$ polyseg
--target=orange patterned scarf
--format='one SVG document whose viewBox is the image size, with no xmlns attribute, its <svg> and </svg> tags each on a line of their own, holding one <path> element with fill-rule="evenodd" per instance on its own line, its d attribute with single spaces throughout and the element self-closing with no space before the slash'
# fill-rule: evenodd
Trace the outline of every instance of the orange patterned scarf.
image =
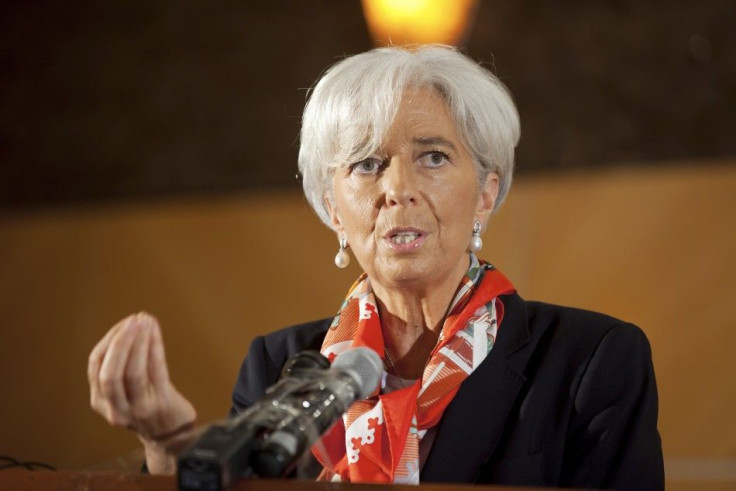
<svg viewBox="0 0 736 491">
<path fill-rule="evenodd" d="M 421 379 L 410 386 L 385 394 L 376 393 L 368 399 L 355 402 L 344 416 L 312 450 L 325 469 L 318 479 L 342 481 L 415 484 L 419 482 L 419 442 L 429 428 L 435 426 L 467 376 L 483 361 L 494 345 L 497 331 L 503 317 L 503 305 L 497 296 L 514 292 L 512 283 L 490 264 L 480 262 L 471 254 L 471 264 L 456 293 L 441 331 L 437 344 L 431 353 Z M 360 346 L 370 347 L 383 358 L 385 352 L 381 324 L 369 279 L 364 273 L 352 287 L 326 335 L 321 352 L 331 360 L 347 349 Z"/>
</svg>

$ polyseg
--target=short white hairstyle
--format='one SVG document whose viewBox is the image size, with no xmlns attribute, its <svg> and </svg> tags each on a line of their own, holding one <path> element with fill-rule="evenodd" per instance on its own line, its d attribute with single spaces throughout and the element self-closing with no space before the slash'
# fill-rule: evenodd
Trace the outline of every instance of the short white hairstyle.
<svg viewBox="0 0 736 491">
<path fill-rule="evenodd" d="M 462 142 L 474 160 L 480 187 L 490 171 L 499 175 L 499 190 L 494 212 L 504 200 L 511 185 L 514 163 L 514 150 L 520 136 L 519 116 L 509 91 L 492 73 L 452 47 L 441 45 L 425 45 L 413 48 L 383 47 L 343 59 L 327 70 L 311 91 L 303 113 L 298 162 L 306 197 L 322 221 L 332 228 L 329 214 L 323 199 L 332 195 L 332 179 L 335 169 L 346 164 L 363 160 L 379 150 L 407 89 L 430 88 L 442 97 L 446 103 Z"/>
</svg>

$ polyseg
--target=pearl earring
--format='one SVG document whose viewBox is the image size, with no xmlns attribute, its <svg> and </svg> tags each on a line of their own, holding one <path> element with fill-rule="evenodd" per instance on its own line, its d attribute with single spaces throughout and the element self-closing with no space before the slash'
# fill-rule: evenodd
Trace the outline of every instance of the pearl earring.
<svg viewBox="0 0 736 491">
<path fill-rule="evenodd" d="M 347 246 L 347 241 L 344 235 L 340 237 L 339 246 L 340 248 L 338 252 L 335 257 L 335 265 L 339 268 L 344 269 L 349 265 L 350 261 L 350 257 L 346 250 Z"/>
<path fill-rule="evenodd" d="M 479 251 L 483 246 L 483 242 L 480 236 L 481 229 L 481 225 L 480 221 L 475 220 L 473 228 L 473 235 L 471 239 L 469 249 L 475 253 Z"/>
</svg>

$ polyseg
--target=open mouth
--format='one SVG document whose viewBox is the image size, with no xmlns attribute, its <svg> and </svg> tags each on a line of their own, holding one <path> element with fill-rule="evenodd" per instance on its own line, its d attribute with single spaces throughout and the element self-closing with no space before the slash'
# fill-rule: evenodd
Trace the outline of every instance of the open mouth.
<svg viewBox="0 0 736 491">
<path fill-rule="evenodd" d="M 415 232 L 400 232 L 390 236 L 389 240 L 395 244 L 407 244 L 412 242 L 421 236 L 420 234 Z"/>
</svg>

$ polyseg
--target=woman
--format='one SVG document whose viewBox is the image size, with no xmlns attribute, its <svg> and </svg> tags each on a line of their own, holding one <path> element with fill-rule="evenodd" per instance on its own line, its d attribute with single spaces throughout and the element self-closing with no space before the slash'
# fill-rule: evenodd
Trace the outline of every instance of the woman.
<svg viewBox="0 0 736 491">
<path fill-rule="evenodd" d="M 354 283 L 336 317 L 285 329 L 253 340 L 233 394 L 233 414 L 254 403 L 276 379 L 283 363 L 296 352 L 316 348 L 331 359 L 356 344 L 373 348 L 384 360 L 385 376 L 375 396 L 355 403 L 325 441 L 322 479 L 406 483 L 438 481 L 655 489 L 663 487 L 662 455 L 657 427 L 657 395 L 648 342 L 640 329 L 604 315 L 522 300 L 507 277 L 474 255 L 482 248 L 481 232 L 508 192 L 512 176 L 514 148 L 519 138 L 519 118 L 507 90 L 492 74 L 449 47 L 427 46 L 414 49 L 383 48 L 345 59 L 327 71 L 312 92 L 304 112 L 299 163 L 308 200 L 322 220 L 336 232 L 339 248 L 335 263 L 346 267 L 349 247 L 365 273 Z M 89 371 L 93 407 L 112 423 L 134 429 L 145 446 L 149 470 L 159 473 L 174 472 L 176 461 L 164 442 L 192 431 L 195 409 L 169 382 L 159 328 L 152 317 L 138 313 L 115 326 L 90 354 Z"/>
</svg>

